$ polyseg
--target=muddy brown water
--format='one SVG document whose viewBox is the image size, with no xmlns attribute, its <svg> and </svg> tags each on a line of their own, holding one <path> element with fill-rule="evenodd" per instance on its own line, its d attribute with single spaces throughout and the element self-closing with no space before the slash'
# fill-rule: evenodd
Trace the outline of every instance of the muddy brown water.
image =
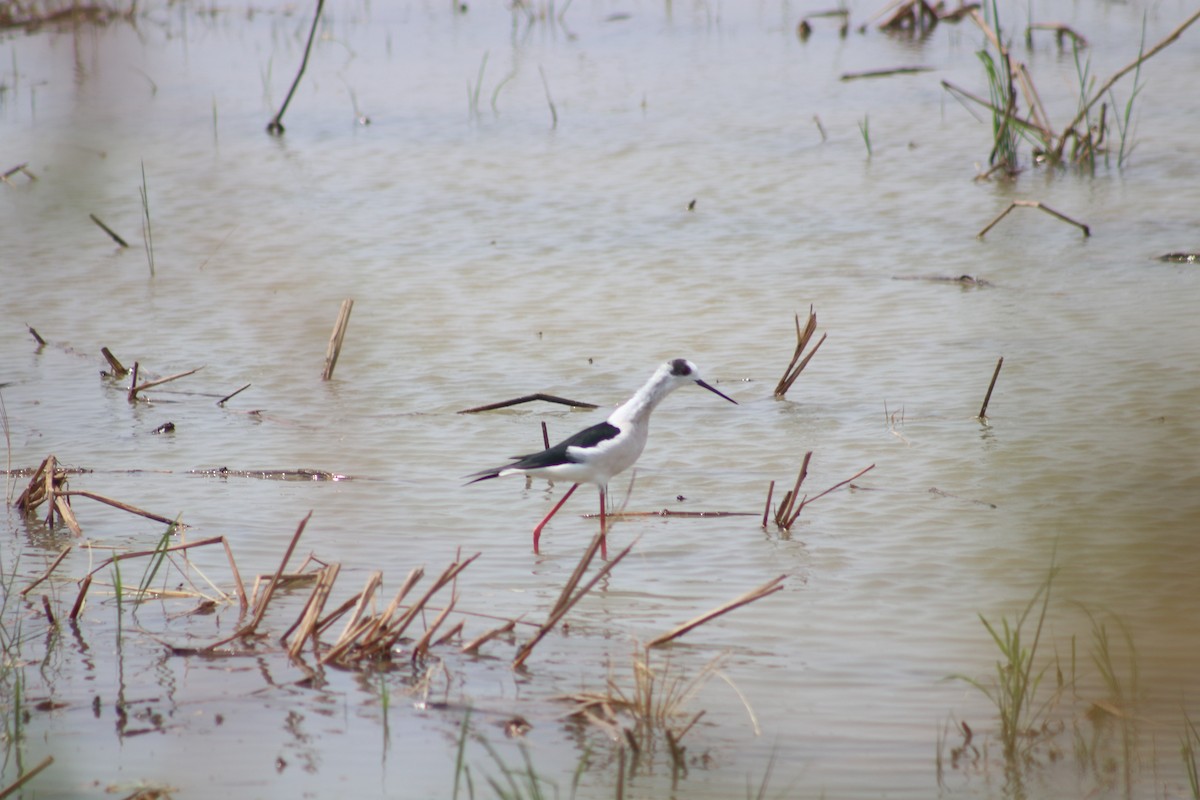
<svg viewBox="0 0 1200 800">
<path fill-rule="evenodd" d="M 74 502 L 84 538 L 6 510 L 2 549 L 4 786 L 52 755 L 24 797 L 76 797 L 172 786 L 174 796 L 450 797 L 465 709 L 472 735 L 463 754 L 476 796 L 491 796 L 487 778 L 527 763 L 561 796 L 616 797 L 620 749 L 603 729 L 570 721 L 561 695 L 626 684 L 636 645 L 783 573 L 785 590 L 697 629 L 654 658 L 687 679 L 720 666 L 684 709 L 706 714 L 684 737 L 686 772 L 673 775 L 664 740 L 625 764 L 625 797 L 735 797 L 799 797 L 1188 796 L 1180 742 L 1196 708 L 1200 421 L 1200 270 L 1156 256 L 1197 250 L 1200 170 L 1194 103 L 1200 32 L 1192 29 L 1143 67 L 1127 164 L 1112 154 L 1090 174 L 1030 167 L 1013 181 L 973 182 L 990 152 L 990 128 L 941 89 L 941 79 L 984 95 L 977 29 L 967 22 L 912 40 L 817 26 L 805 44 L 793 32 L 805 8 L 789 3 L 570 3 L 559 25 L 484 1 L 456 14 L 448 3 L 331 3 L 280 139 L 263 132 L 301 59 L 311 10 L 295 6 L 140 5 L 136 22 L 5 34 L 0 43 L 0 168 L 29 164 L 0 188 L 0 381 L 10 465 L 33 468 L 48 454 L 87 470 L 70 483 L 188 523 L 188 539 L 226 535 L 246 579 L 274 570 L 299 519 L 314 512 L 297 552 L 343 565 L 331 605 L 348 598 L 378 568 L 389 598 L 412 567 L 438 572 L 458 553 L 481 554 L 456 583 L 462 610 L 542 621 L 594 531 L 594 491 L 580 491 L 530 552 L 530 529 L 567 487 L 513 478 L 465 488 L 461 476 L 538 447 L 542 420 L 556 439 L 603 417 L 668 357 L 687 356 L 739 406 L 683 389 L 657 410 L 627 508 L 747 512 L 745 518 L 633 517 L 614 526 L 613 547 L 637 546 L 515 673 L 508 665 L 528 628 L 467 658 L 445 644 L 430 662 L 378 674 L 291 663 L 269 639 L 250 655 L 213 659 L 171 653 L 231 636 L 240 623 L 236 603 L 199 614 L 197 597 L 116 604 L 110 569 L 99 572 L 78 625 L 47 626 L 40 596 L 65 615 L 83 575 L 113 553 L 153 547 L 162 526 L 80 498 Z M 1071 683 L 1051 707 L 1033 761 L 1006 775 L 994 706 L 957 674 L 992 685 L 998 650 L 978 618 L 1015 620 L 1055 564 L 1059 567 L 1036 659 L 1048 701 L 1060 668 Z M 1174 3 L 1052 4 L 1005 12 L 1014 32 L 1032 16 L 1067 23 L 1088 37 L 1091 74 L 1103 79 L 1136 56 L 1143 21 L 1151 44 L 1193 11 Z M 1013 53 L 1027 63 L 1056 125 L 1076 109 L 1076 60 L 1047 34 L 1028 50 L 1017 33 Z M 855 484 L 811 504 L 789 534 L 759 524 L 769 481 L 782 493 L 811 449 L 809 493 L 877 465 Z M 828 340 L 784 401 L 770 396 L 810 303 Z M 124 383 L 102 379 L 102 345 L 154 377 L 205 367 L 131 406 Z M 536 404 L 471 416 L 457 411 L 535 391 L 597 403 L 595 413 Z M 334 381 L 318 380 L 339 302 L 356 300 Z M 1014 199 L 1039 200 L 1091 226 L 1091 237 L 1033 209 L 1016 209 L 981 241 L 974 235 Z M 263 629 L 277 638 L 298 616 L 308 590 L 291 589 L 274 600 Z M 1113 694 L 1092 656 L 1100 627 L 1107 633 L 1123 694 Z M 226 591 L 232 582 L 222 551 L 195 551 L 190 562 Z M 343 481 L 280 481 L 243 473 L 304 468 L 346 475 Z M 918 64 L 933 72 L 842 83 L 842 73 Z M 153 278 L 141 238 L 143 166 L 154 242 Z M 975 418 L 998 356 L 1005 359 L 985 424 Z M 20 597 L 66 544 L 75 545 L 52 579 Z M 132 244 L 120 249 L 87 218 L 93 212 Z M 988 283 L 896 280 L 969 274 Z M 517 715 L 533 726 L 518 740 L 504 732 Z M 126 562 L 122 582 L 136 585 L 144 565 Z M 467 638 L 496 623 L 466 616 Z M 976 737 L 962 756 L 961 719 Z M 1133 76 L 1114 89 L 1122 108 Z M 859 24 L 877 8 L 851 6 Z"/>
</svg>

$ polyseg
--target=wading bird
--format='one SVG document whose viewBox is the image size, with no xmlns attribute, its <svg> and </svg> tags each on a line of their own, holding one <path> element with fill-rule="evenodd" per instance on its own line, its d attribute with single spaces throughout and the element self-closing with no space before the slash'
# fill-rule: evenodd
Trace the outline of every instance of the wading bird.
<svg viewBox="0 0 1200 800">
<path fill-rule="evenodd" d="M 606 533 L 606 492 L 610 479 L 634 464 L 640 456 L 647 442 L 649 418 L 652 411 L 672 391 L 686 385 L 696 384 L 735 404 L 734 400 L 702 380 L 694 363 L 678 357 L 661 365 L 644 385 L 626 402 L 617 408 L 605 421 L 587 428 L 541 452 L 515 457 L 512 463 L 468 475 L 471 483 L 516 473 L 554 480 L 570 481 L 573 485 L 533 530 L 533 549 L 537 554 L 540 535 L 544 527 L 581 483 L 592 483 L 599 487 L 601 536 Z"/>
</svg>

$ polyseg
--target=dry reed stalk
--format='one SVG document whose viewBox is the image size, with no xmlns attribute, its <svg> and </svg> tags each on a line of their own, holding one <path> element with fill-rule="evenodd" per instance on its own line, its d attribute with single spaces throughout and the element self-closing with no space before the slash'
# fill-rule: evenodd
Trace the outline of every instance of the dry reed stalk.
<svg viewBox="0 0 1200 800">
<path fill-rule="evenodd" d="M 773 492 L 775 485 L 775 481 L 773 480 L 769 483 L 769 487 L 765 505 L 762 517 L 762 522 L 761 524 L 764 529 L 766 528 L 771 505 L 771 501 L 773 496 Z"/>
<path fill-rule="evenodd" d="M 558 119 L 555 104 L 552 98 L 545 72 L 541 65 L 539 65 L 539 72 L 544 87 L 546 99 L 552 116 L 552 121 L 551 130 L 556 129 Z"/>
<path fill-rule="evenodd" d="M 83 497 L 103 503 L 126 512 L 147 518 L 165 524 L 174 525 L 178 529 L 184 530 L 187 526 L 172 519 L 146 511 L 126 503 L 88 491 L 79 490 L 56 492 L 56 496 L 65 497 Z"/>
<path fill-rule="evenodd" d="M 89 582 L 94 574 L 117 560 L 125 560 L 133 558 L 157 556 L 169 553 L 188 550 L 220 543 L 224 547 L 235 581 L 238 597 L 243 610 L 248 606 L 246 593 L 229 544 L 225 536 L 219 536 L 162 548 L 132 552 L 108 558 L 95 567 L 87 575 L 85 580 Z M 85 586 L 81 591 L 81 597 L 87 591 Z"/>
<path fill-rule="evenodd" d="M 542 401 L 564 405 L 575 408 L 586 409 L 596 409 L 598 405 L 555 396 L 543 393 L 533 393 L 516 398 L 462 410 L 456 413 L 463 414 L 476 413 L 504 408 L 535 401 Z"/>
<path fill-rule="evenodd" d="M 801 330 L 798 313 L 795 317 L 797 344 L 790 362 L 774 391 L 774 396 L 779 399 L 783 398 L 820 347 L 826 339 L 825 333 L 809 353 L 801 359 L 803 353 L 815 331 L 817 320 L 811 304 L 805 327 Z"/>
<path fill-rule="evenodd" d="M 8 797 L 16 793 L 23 786 L 30 781 L 44 770 L 54 763 L 55 760 L 53 756 L 47 756 L 45 759 L 19 777 L 16 781 L 0 790 L 0 798 Z"/>
<path fill-rule="evenodd" d="M 101 353 L 109 365 L 113 376 L 117 378 L 123 378 L 129 371 L 111 352 L 107 347 L 101 347 Z"/>
<path fill-rule="evenodd" d="M 231 636 L 205 647 L 204 651 L 211 651 L 228 642 L 254 634 L 265 615 L 267 607 L 282 574 L 306 526 L 312 515 L 311 510 L 300 522 L 288 546 L 277 570 L 262 599 L 257 606 L 255 613 L 250 623 L 237 631 Z"/>
<path fill-rule="evenodd" d="M 504 624 L 488 631 L 472 640 L 461 648 L 461 652 L 465 654 L 474 654 L 484 644 L 496 637 L 510 632 L 514 630 L 516 622 L 515 620 L 509 620 Z"/>
<path fill-rule="evenodd" d="M 1032 45 L 1032 32 L 1036 30 L 1054 31 L 1058 47 L 1062 48 L 1067 37 L 1081 47 L 1088 47 L 1086 38 L 1064 23 L 1034 23 L 1026 27 L 1025 37 L 1027 45 Z"/>
<path fill-rule="evenodd" d="M 550 443 L 547 425 L 545 421 L 541 421 L 541 429 L 544 446 L 544 449 L 550 449 Z"/>
<path fill-rule="evenodd" d="M 90 213 L 89 216 L 92 221 L 106 233 L 120 246 L 124 248 L 130 247 L 125 240 L 110 228 L 93 213 Z"/>
<path fill-rule="evenodd" d="M 92 576 L 90 574 L 85 577 L 81 583 L 80 590 L 69 614 L 69 619 L 73 621 L 76 620 L 82 608 L 86 596 L 92 580 Z"/>
<path fill-rule="evenodd" d="M 251 383 L 247 383 L 233 392 L 223 397 L 215 403 L 216 405 L 221 406 L 226 402 L 250 387 Z"/>
<path fill-rule="evenodd" d="M 604 534 L 597 534 L 581 558 L 580 562 L 546 622 L 539 629 L 532 639 L 521 646 L 512 664 L 513 669 L 520 669 L 535 647 L 576 603 L 593 588 L 596 583 L 606 575 L 622 560 L 627 556 L 640 539 L 636 539 L 614 558 L 599 569 L 589 582 L 573 596 L 567 599 L 570 592 L 578 582 L 587 566 L 593 559 L 604 540 Z"/>
<path fill-rule="evenodd" d="M 136 384 L 136 377 L 138 365 L 135 361 L 134 372 L 135 377 L 128 396 L 130 402 L 135 400 L 137 394 L 151 388 L 194 374 L 204 367 L 199 367 L 156 380 L 146 382 L 139 385 Z"/>
<path fill-rule="evenodd" d="M 998 360 L 992 377 L 980 410 L 977 418 L 981 419 L 986 419 L 986 411 L 1000 372 L 1003 362 L 1002 355 Z"/>
<path fill-rule="evenodd" d="M 289 657 L 295 659 L 299 654 L 307 640 L 311 638 L 316 646 L 315 630 L 322 611 L 340 571 L 340 564 L 332 563 L 322 569 L 316 585 L 297 621 L 292 628 L 284 633 L 280 641 L 285 642 L 292 630 L 299 629 L 288 650 Z"/>
<path fill-rule="evenodd" d="M 71 551 L 72 547 L 68 545 L 60 551 L 58 555 L 41 576 L 20 592 L 20 596 L 26 596 L 37 586 L 47 579 L 65 558 L 67 554 Z"/>
<path fill-rule="evenodd" d="M 54 507 L 58 512 L 59 516 L 67 525 L 76 536 L 82 536 L 83 532 L 76 518 L 70 505 L 69 498 L 63 493 L 55 493 L 54 500 Z"/>
<path fill-rule="evenodd" d="M 477 553 L 464 561 L 454 561 L 447 568 L 434 582 L 431 586 L 399 619 L 393 629 L 390 625 L 383 643 L 385 650 L 389 650 L 400 638 L 416 616 L 424 611 L 426 603 L 439 591 L 445 586 L 455 580 L 462 571 L 482 554 Z"/>
<path fill-rule="evenodd" d="M 807 471 L 812 455 L 812 451 L 808 451 L 805 455 L 793 489 L 786 493 L 775 515 L 775 522 L 781 529 L 788 530 L 800 512 L 796 510 L 796 516 L 791 515 L 796 498 L 799 494 L 800 488 L 807 475 Z M 800 507 L 802 508 L 805 501 L 801 501 Z"/>
<path fill-rule="evenodd" d="M 50 626 L 54 627 L 58 624 L 50 604 L 49 595 L 42 594 L 41 599 L 44 613 Z"/>
<path fill-rule="evenodd" d="M 27 325 L 27 330 L 33 337 L 38 344 L 39 348 L 46 346 L 46 342 L 35 329 L 31 326 Z"/>
<path fill-rule="evenodd" d="M 456 636 L 460 636 L 464 629 L 465 625 L 465 621 L 461 620 L 453 626 L 443 635 L 433 642 L 433 647 L 439 647 L 447 643 Z"/>
<path fill-rule="evenodd" d="M 15 503 L 16 508 L 24 514 L 29 515 L 34 511 L 53 494 L 53 476 L 57 469 L 57 462 L 56 457 L 52 454 L 47 456 L 31 476 L 30 480 L 26 487 L 18 497 Z M 47 482 L 47 476 L 51 476 L 51 480 Z"/>
<path fill-rule="evenodd" d="M 783 589 L 782 581 L 788 576 L 784 574 L 774 579 L 760 587 L 749 592 L 698 617 L 653 640 L 646 645 L 648 649 L 664 644 L 678 638 L 697 627 L 717 617 L 774 593 Z"/>
<path fill-rule="evenodd" d="M 322 375 L 322 380 L 327 381 L 331 379 L 342 348 L 346 331 L 354 302 L 353 299 L 345 299 L 342 303 L 328 345 L 324 369 Z"/>
<path fill-rule="evenodd" d="M 1090 237 L 1090 229 L 1087 225 L 1077 221 L 1047 206 L 1040 201 L 1015 200 L 1011 204 L 977 234 L 977 238 L 982 238 L 996 225 L 1013 210 L 1018 207 L 1029 207 L 1036 208 L 1067 223 L 1071 224 L 1081 229 L 1085 237 Z"/>
<path fill-rule="evenodd" d="M 128 402 L 134 402 L 135 398 L 135 387 L 137 386 L 137 382 L 139 370 L 139 362 L 135 361 L 132 367 L 130 385 L 127 395 Z"/>
<path fill-rule="evenodd" d="M 354 629 L 359 625 L 365 610 L 377 590 L 381 587 L 383 574 L 382 570 L 375 570 L 369 575 L 362 591 L 348 600 L 336 611 L 319 624 L 318 629 L 322 630 L 352 605 L 354 610 L 336 641 L 341 642 Z"/>
<path fill-rule="evenodd" d="M 934 67 L 922 66 L 908 66 L 904 67 L 888 68 L 841 74 L 840 79 L 843 82 L 861 79 L 884 77 L 903 75 L 916 74 L 933 71 Z"/>
<path fill-rule="evenodd" d="M 324 0 L 317 0 L 316 9 L 301 63 L 295 78 L 278 113 L 268 123 L 266 130 L 270 135 L 278 136 L 284 133 L 285 129 L 282 123 L 282 118 L 291 100 L 305 70 L 323 8 Z"/>
<path fill-rule="evenodd" d="M 1092 107 L 1103 98 L 1117 81 L 1175 41 L 1183 32 L 1200 18 L 1200 8 L 1187 18 L 1163 39 L 1148 50 L 1141 53 L 1131 62 L 1116 72 L 1098 89 L 1094 91 L 1090 100 L 1081 104 L 1076 116 L 1063 131 L 1059 139 L 1054 155 L 1054 159 L 1061 160 L 1065 144 L 1080 123 L 1085 120 Z"/>
<path fill-rule="evenodd" d="M 424 656 L 430 647 L 430 643 L 434 634 L 452 611 L 457 602 L 457 596 L 452 594 L 449 602 L 429 626 L 426 631 L 413 647 L 411 654 L 411 658 L 414 662 L 419 658 Z"/>
<path fill-rule="evenodd" d="M 875 464 L 871 464 L 854 475 L 834 485 L 814 496 L 803 500 L 796 508 L 795 514 L 792 518 L 793 523 L 805 506 L 813 502 L 843 486 L 849 484 L 875 467 Z"/>
<path fill-rule="evenodd" d="M 425 576 L 424 568 L 413 568 L 410 572 L 392 600 L 382 613 L 373 622 L 371 626 L 365 633 L 363 637 L 364 644 L 373 643 L 386 634 L 387 628 L 391 623 L 394 615 L 401 607 L 403 600 L 412 589 Z"/>
</svg>

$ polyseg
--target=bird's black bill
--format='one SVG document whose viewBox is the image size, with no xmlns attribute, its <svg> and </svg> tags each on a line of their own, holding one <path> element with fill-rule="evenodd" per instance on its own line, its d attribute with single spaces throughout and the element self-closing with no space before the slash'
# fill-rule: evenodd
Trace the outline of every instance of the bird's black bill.
<svg viewBox="0 0 1200 800">
<path fill-rule="evenodd" d="M 737 402 L 703 380 L 697 380 L 696 383 L 700 386 L 714 393 L 732 403 L 737 404 Z"/>
</svg>

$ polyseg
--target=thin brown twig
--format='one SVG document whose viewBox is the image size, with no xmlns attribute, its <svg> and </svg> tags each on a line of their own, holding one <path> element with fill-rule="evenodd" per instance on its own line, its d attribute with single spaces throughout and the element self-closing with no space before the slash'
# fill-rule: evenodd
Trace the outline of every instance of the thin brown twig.
<svg viewBox="0 0 1200 800">
<path fill-rule="evenodd" d="M 477 637 L 462 647 L 461 652 L 465 654 L 473 654 L 485 643 L 496 637 L 512 631 L 516 624 L 516 620 L 509 620 L 502 625 L 492 629 Z"/>
<path fill-rule="evenodd" d="M 68 545 L 60 551 L 58 555 L 41 576 L 20 592 L 20 596 L 26 596 L 37 586 L 47 579 L 59 565 L 71 550 L 72 546 Z"/>
<path fill-rule="evenodd" d="M 604 565 L 582 589 L 565 603 L 561 602 L 556 605 L 555 609 L 533 638 L 521 646 L 512 664 L 513 669 L 520 669 L 535 647 L 574 605 L 594 587 L 596 583 L 611 571 L 613 567 L 626 557 L 640 539 L 640 537 Z M 596 534 L 581 560 L 582 564 L 590 563 L 604 540 L 604 534 Z"/>
<path fill-rule="evenodd" d="M 1163 39 L 1147 51 L 1140 53 L 1138 57 L 1115 73 L 1097 90 L 1093 93 L 1092 98 L 1082 105 L 1076 116 L 1068 125 L 1060 136 L 1054 155 L 1056 159 L 1061 159 L 1065 143 L 1081 121 L 1085 119 L 1092 107 L 1103 98 L 1117 81 L 1175 41 L 1183 32 L 1200 18 L 1200 10 L 1198 10 L 1187 18 Z"/>
<path fill-rule="evenodd" d="M 308 522 L 311 518 L 313 513 L 311 510 L 300 522 L 288 546 L 277 570 L 259 603 L 251 622 L 229 637 L 207 646 L 205 650 L 211 651 L 222 645 L 234 640 L 254 634 L 258 626 L 265 615 L 268 604 L 283 572 Z"/>
<path fill-rule="evenodd" d="M 163 378 L 143 383 L 139 385 L 133 385 L 130 390 L 128 398 L 131 402 L 136 399 L 136 395 L 149 389 L 193 374 L 204 368 L 202 366 Z M 136 384 L 136 373 L 138 365 L 135 361 L 135 377 L 134 384 Z"/>
<path fill-rule="evenodd" d="M 311 638 L 315 641 L 315 631 L 318 620 L 331 591 L 340 569 L 340 564 L 332 563 L 322 569 L 317 583 L 294 628 L 298 627 L 297 634 L 288 649 L 289 657 L 294 658 L 298 657 L 306 641 Z M 284 642 L 291 631 L 289 630 L 280 638 Z"/>
<path fill-rule="evenodd" d="M 1001 355 L 998 360 L 992 377 L 980 410 L 977 418 L 981 419 L 986 419 L 986 411 L 1000 372 L 1004 360 Z"/>
<path fill-rule="evenodd" d="M 559 404 L 582 409 L 596 409 L 598 405 L 564 398 L 539 392 L 525 395 L 515 398 L 459 411 L 458 414 L 469 414 L 499 409 L 535 401 L 542 401 Z"/>
<path fill-rule="evenodd" d="M 223 406 L 226 402 L 250 387 L 251 383 L 247 383 L 233 392 L 223 397 L 215 403 L 217 406 Z"/>
<path fill-rule="evenodd" d="M 1088 225 L 1077 221 L 1047 206 L 1040 201 L 1015 200 L 1011 202 L 1009 206 L 996 217 L 977 234 L 977 238 L 982 238 L 1006 216 L 1017 207 L 1029 207 L 1038 209 L 1065 222 L 1075 226 L 1081 229 L 1085 237 L 1090 237 L 1090 229 Z"/>
<path fill-rule="evenodd" d="M 19 777 L 15 782 L 0 790 L 0 799 L 11 796 L 27 783 L 48 767 L 53 764 L 55 760 L 53 756 L 47 756 L 45 759 Z"/>
<path fill-rule="evenodd" d="M 110 228 L 93 213 L 90 213 L 89 216 L 92 221 L 106 233 L 120 246 L 127 249 L 130 245 L 119 235 Z"/>
<path fill-rule="evenodd" d="M 331 379 L 342 348 L 347 327 L 354 303 L 353 299 L 346 298 L 342 303 L 328 345 L 324 369 L 322 375 L 322 380 L 327 381 Z"/>
<path fill-rule="evenodd" d="M 788 576 L 784 574 L 755 589 L 696 618 L 649 642 L 646 648 L 652 648 L 676 639 L 697 627 L 717 617 L 783 589 L 782 581 Z"/>
<path fill-rule="evenodd" d="M 97 501 L 132 514 L 138 515 L 165 524 L 175 524 L 177 528 L 182 529 L 188 527 L 172 519 L 146 511 L 121 501 L 106 497 L 93 492 L 82 490 L 55 491 L 56 496 L 65 497 L 83 497 Z"/>
<path fill-rule="evenodd" d="M 113 377 L 120 378 L 125 377 L 129 371 L 111 352 L 107 347 L 101 347 L 101 353 L 108 363 L 112 372 Z"/>
</svg>

